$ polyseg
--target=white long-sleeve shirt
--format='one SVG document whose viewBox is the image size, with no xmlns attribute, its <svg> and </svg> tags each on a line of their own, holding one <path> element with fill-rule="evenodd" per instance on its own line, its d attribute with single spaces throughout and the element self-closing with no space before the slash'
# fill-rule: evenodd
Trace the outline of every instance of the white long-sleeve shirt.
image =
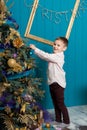
<svg viewBox="0 0 87 130">
<path fill-rule="evenodd" d="M 65 72 L 63 69 L 64 60 L 64 56 L 63 52 L 58 53 L 54 53 L 50 54 L 43 51 L 37 48 L 34 50 L 36 55 L 42 59 L 48 62 L 48 85 L 52 84 L 53 82 L 57 82 L 61 87 L 65 88 L 66 87 Z"/>
</svg>

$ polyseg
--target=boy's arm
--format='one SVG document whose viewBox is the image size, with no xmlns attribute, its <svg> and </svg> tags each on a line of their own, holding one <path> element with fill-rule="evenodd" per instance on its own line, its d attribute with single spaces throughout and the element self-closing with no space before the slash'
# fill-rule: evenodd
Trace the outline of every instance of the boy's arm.
<svg viewBox="0 0 87 130">
<path fill-rule="evenodd" d="M 57 56 L 54 54 L 50 54 L 39 49 L 34 45 L 32 44 L 30 44 L 30 48 L 34 50 L 35 54 L 39 57 L 44 60 L 53 62 L 57 63 L 58 61 L 58 56 Z M 59 59 L 60 61 L 60 58 Z"/>
</svg>

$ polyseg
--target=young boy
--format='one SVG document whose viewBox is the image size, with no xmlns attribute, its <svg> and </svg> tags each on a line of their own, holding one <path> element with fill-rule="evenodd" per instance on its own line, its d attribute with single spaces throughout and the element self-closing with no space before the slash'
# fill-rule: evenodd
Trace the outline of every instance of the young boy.
<svg viewBox="0 0 87 130">
<path fill-rule="evenodd" d="M 52 99 L 55 111 L 55 121 L 62 125 L 62 126 L 66 127 L 68 126 L 70 122 L 68 112 L 66 107 L 64 103 L 64 90 L 66 86 L 65 71 L 63 70 L 64 60 L 64 52 L 67 48 L 68 44 L 68 40 L 64 37 L 59 37 L 58 39 L 57 37 L 53 45 L 53 53 L 51 54 L 45 52 L 37 48 L 35 45 L 31 44 L 30 43 L 30 48 L 34 50 L 35 54 L 42 59 L 48 62 L 48 84 L 50 88 L 50 92 Z"/>
</svg>

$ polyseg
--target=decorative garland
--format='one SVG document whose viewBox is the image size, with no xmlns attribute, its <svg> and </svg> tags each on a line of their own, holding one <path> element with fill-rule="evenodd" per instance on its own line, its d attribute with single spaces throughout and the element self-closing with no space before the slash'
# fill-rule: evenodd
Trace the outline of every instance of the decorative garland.
<svg viewBox="0 0 87 130">
<path fill-rule="evenodd" d="M 23 72 L 18 73 L 13 75 L 12 74 L 7 76 L 7 79 L 11 80 L 14 79 L 22 78 L 26 76 L 26 77 L 30 75 L 31 73 L 32 75 L 33 70 L 31 69 L 32 70 L 27 70 Z"/>
<path fill-rule="evenodd" d="M 44 7 L 40 4 L 38 4 L 38 8 L 41 8 L 41 14 L 43 19 L 44 17 L 49 20 L 55 23 L 56 24 L 60 24 L 62 20 L 63 16 L 65 19 L 67 23 L 68 21 L 68 16 L 71 12 L 72 14 L 72 9 L 63 11 L 57 11 L 49 9 Z M 80 16 L 80 12 L 83 11 L 84 13 L 87 9 L 87 0 L 82 0 L 80 3 L 78 11 L 76 17 L 79 17 Z M 24 3 L 26 7 L 31 8 L 33 7 L 33 4 L 31 4 L 31 5 L 27 3 L 27 0 L 24 0 Z"/>
</svg>

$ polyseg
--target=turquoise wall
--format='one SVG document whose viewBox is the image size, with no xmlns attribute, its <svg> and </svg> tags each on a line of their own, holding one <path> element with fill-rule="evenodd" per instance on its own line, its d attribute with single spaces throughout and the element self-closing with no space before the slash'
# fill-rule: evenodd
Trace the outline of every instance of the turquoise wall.
<svg viewBox="0 0 87 130">
<path fill-rule="evenodd" d="M 67 106 L 74 106 L 87 104 L 87 1 L 85 0 L 81 0 L 78 12 L 73 26 L 69 40 L 69 45 L 67 50 L 65 53 L 65 63 L 64 68 L 66 72 L 66 76 L 67 84 L 65 91 L 65 101 Z M 65 36 L 68 26 L 74 5 L 76 0 L 66 0 L 68 1 L 60 0 L 40 0 L 39 3 L 32 27 L 30 33 L 37 36 L 53 41 L 56 37 L 61 36 Z M 33 2 L 33 0 L 13 0 L 15 1 L 9 0 L 7 4 L 9 8 L 13 3 L 13 6 L 9 9 L 12 13 L 13 18 L 15 18 L 15 19 L 19 25 L 19 31 L 22 37 L 24 37 L 24 35 L 29 17 L 31 12 L 31 6 Z M 49 87 L 47 84 L 46 69 L 47 71 L 47 63 L 36 56 L 32 54 L 36 59 L 36 63 L 38 67 L 36 71 L 37 75 L 38 76 L 43 78 L 42 86 L 45 91 L 46 91 L 44 100 L 42 103 L 44 107 L 48 109 L 53 108 L 53 107 L 49 92 Z M 32 43 L 34 44 L 41 49 L 48 52 L 52 52 L 52 46 L 32 40 L 29 39 L 28 44 Z"/>
</svg>

